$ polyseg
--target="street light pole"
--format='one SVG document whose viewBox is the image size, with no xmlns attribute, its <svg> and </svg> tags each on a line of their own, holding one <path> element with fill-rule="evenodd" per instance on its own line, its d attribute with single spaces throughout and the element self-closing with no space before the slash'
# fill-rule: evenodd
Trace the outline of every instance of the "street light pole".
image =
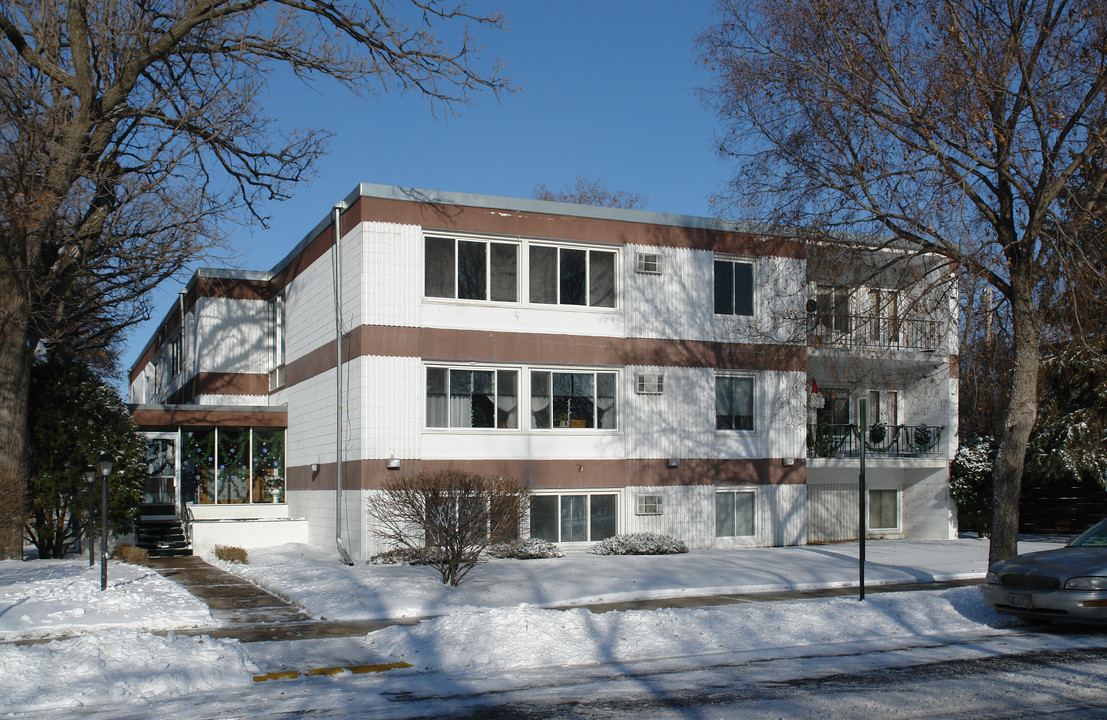
<svg viewBox="0 0 1107 720">
<path fill-rule="evenodd" d="M 94 484 L 96 473 L 92 466 L 87 466 L 83 472 L 83 476 L 86 482 L 88 498 L 88 509 L 86 534 L 88 542 L 89 566 L 93 567 L 95 563 L 94 554 L 94 527 L 93 523 L 94 501 L 93 497 Z"/>
<path fill-rule="evenodd" d="M 108 538 L 108 481 L 114 466 L 114 462 L 110 455 L 104 453 L 99 456 L 97 463 L 102 480 L 101 547 L 101 591 L 106 590 L 107 580 Z"/>
</svg>

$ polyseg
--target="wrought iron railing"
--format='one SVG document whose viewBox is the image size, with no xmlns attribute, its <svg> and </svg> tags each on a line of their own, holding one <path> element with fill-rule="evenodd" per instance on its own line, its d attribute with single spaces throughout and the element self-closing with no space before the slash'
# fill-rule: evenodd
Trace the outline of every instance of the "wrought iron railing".
<svg viewBox="0 0 1107 720">
<path fill-rule="evenodd" d="M 827 315 L 812 313 L 807 317 L 807 332 L 808 344 L 813 347 L 825 346 L 829 347 L 895 350 L 934 351 L 943 347 L 944 323 L 938 321 L 909 318 L 888 317 L 876 315 Z"/>
<path fill-rule="evenodd" d="M 808 457 L 842 458 L 859 457 L 862 440 L 867 454 L 884 457 L 916 457 L 937 455 L 940 450 L 943 426 L 917 425 L 887 425 L 876 423 L 859 433 L 856 425 L 813 424 L 808 426 L 807 441 Z"/>
</svg>

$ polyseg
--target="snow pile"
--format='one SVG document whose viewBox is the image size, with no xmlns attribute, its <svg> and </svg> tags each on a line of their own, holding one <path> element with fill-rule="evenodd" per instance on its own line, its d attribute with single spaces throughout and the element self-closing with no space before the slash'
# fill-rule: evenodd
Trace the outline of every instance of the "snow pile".
<svg viewBox="0 0 1107 720">
<path fill-rule="evenodd" d="M 0 562 L 0 639 L 16 637 L 46 637 L 109 627 L 124 627 L 151 630 L 211 625 L 213 621 L 207 606 L 177 584 L 160 576 L 150 568 L 113 562 L 109 563 L 107 590 L 100 591 L 100 566 L 89 567 L 86 559 L 72 558 L 64 560 L 8 561 Z"/>
<path fill-rule="evenodd" d="M 410 662 L 418 669 L 473 669 L 499 671 L 529 667 L 618 662 L 709 653 L 775 649 L 828 643 L 873 641 L 877 639 L 965 633 L 988 633 L 1017 622 L 998 616 L 983 602 L 978 587 L 869 596 L 863 604 L 854 598 L 765 603 L 697 609 L 673 609 L 595 614 L 583 609 L 560 611 L 525 606 L 480 613 L 460 613 L 425 621 L 416 626 L 395 626 L 366 635 L 367 647 L 394 660 Z"/>
<path fill-rule="evenodd" d="M 0 645 L 0 708 L 9 711 L 80 706 L 123 701 L 149 700 L 158 696 L 179 696 L 197 691 L 247 685 L 258 670 L 247 657 L 238 641 L 213 639 L 209 637 L 162 637 L 123 628 L 74 638 L 33 645 Z"/>
<path fill-rule="evenodd" d="M 487 610 L 524 604 L 552 607 L 589 603 L 607 603 L 656 598 L 833 587 L 856 584 L 858 547 L 854 544 L 823 546 L 697 550 L 684 554 L 652 556 L 601 556 L 571 551 L 566 557 L 531 560 L 493 559 L 474 568 L 458 588 L 442 585 L 437 571 L 425 566 L 389 565 L 359 565 L 348 567 L 340 563 L 333 549 L 291 544 L 276 547 L 252 549 L 248 565 L 222 563 L 209 554 L 205 560 L 305 607 L 313 616 L 336 620 L 400 618 Z M 866 578 L 872 584 L 983 577 L 987 566 L 987 539 L 968 538 L 949 541 L 882 541 L 868 543 Z M 1051 549 L 1055 544 L 1023 542 L 1021 550 Z"/>
</svg>

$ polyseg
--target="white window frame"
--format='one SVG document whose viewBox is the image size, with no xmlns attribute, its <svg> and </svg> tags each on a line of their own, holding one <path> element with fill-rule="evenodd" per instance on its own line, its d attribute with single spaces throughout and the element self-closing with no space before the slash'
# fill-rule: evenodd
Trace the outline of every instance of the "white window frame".
<svg viewBox="0 0 1107 720">
<path fill-rule="evenodd" d="M 491 237 L 445 232 L 426 232 L 422 238 L 423 300 L 456 303 L 470 303 L 486 305 L 520 305 L 524 286 L 524 272 L 526 272 L 524 243 L 512 238 Z M 444 240 L 453 242 L 453 296 L 426 295 L 427 257 L 426 249 L 428 240 Z M 459 274 L 460 253 L 458 247 L 461 242 L 479 243 L 485 245 L 485 285 L 483 298 L 462 298 L 458 297 L 460 287 Z M 494 244 L 514 246 L 516 256 L 515 279 L 515 300 L 492 300 L 493 287 L 492 248 Z"/>
<path fill-rule="evenodd" d="M 526 257 L 521 262 L 520 274 L 525 277 L 525 304 L 531 307 L 595 312 L 600 311 L 615 311 L 620 309 L 620 297 L 621 293 L 620 280 L 621 275 L 620 266 L 622 253 L 618 247 L 532 240 L 522 242 L 522 254 Z M 530 287 L 531 269 L 531 250 L 538 247 L 553 249 L 557 251 L 556 302 L 550 303 L 536 302 L 531 299 L 532 292 Z M 584 251 L 586 260 L 585 268 L 586 284 L 584 305 L 563 303 L 561 297 L 561 254 L 562 250 Z M 591 305 L 591 274 L 592 252 L 610 253 L 613 257 L 612 282 L 613 302 L 612 306 Z"/>
<path fill-rule="evenodd" d="M 524 405 L 523 388 L 524 370 L 517 366 L 472 365 L 440 363 L 426 363 L 423 369 L 423 428 L 428 431 L 456 433 L 460 432 L 479 433 L 495 432 L 500 433 L 519 433 L 522 429 Z M 449 407 L 450 376 L 453 371 L 464 372 L 476 371 L 493 373 L 493 402 L 496 415 L 492 427 L 453 426 L 449 424 L 451 415 Z M 431 370 L 444 370 L 446 374 L 446 398 L 447 402 L 446 419 L 447 425 L 430 425 L 428 406 L 429 379 Z M 515 410 L 516 420 L 515 427 L 499 427 L 498 417 L 501 406 L 500 379 L 499 372 L 514 372 L 516 376 L 516 405 Z"/>
<path fill-rule="evenodd" d="M 526 378 L 525 387 L 527 420 L 525 424 L 528 431 L 542 433 L 553 432 L 562 433 L 566 432 L 587 433 L 619 433 L 622 426 L 625 403 L 621 393 L 622 385 L 622 372 L 616 368 L 590 367 L 572 367 L 526 366 L 523 370 Z M 555 418 L 553 408 L 553 374 L 593 375 L 593 427 L 576 427 L 554 424 Z M 606 428 L 597 426 L 599 418 L 596 409 L 598 394 L 598 374 L 613 375 L 615 423 L 614 427 Z M 535 426 L 533 401 L 534 395 L 533 374 L 537 372 L 550 373 L 549 403 L 550 422 L 549 426 Z"/>
<path fill-rule="evenodd" d="M 758 514 L 759 493 L 756 487 L 728 486 L 721 486 L 716 488 L 713 500 L 714 506 L 712 510 L 715 521 L 714 536 L 717 540 L 747 540 L 756 538 L 759 530 L 758 523 Z M 749 535 L 719 535 L 718 530 L 718 518 L 717 514 L 718 496 L 723 494 L 736 496 L 740 494 L 752 496 L 752 519 L 753 533 Z"/>
<path fill-rule="evenodd" d="M 713 413 L 715 433 L 753 435 L 759 433 L 758 412 L 760 404 L 758 374 L 738 371 L 715 371 L 713 387 L 716 406 Z M 751 420 L 752 428 L 746 429 L 718 428 L 718 383 L 721 378 L 728 378 L 749 379 L 751 383 Z"/>
<path fill-rule="evenodd" d="M 881 533 L 891 533 L 902 532 L 902 491 L 897 488 L 867 488 L 865 521 L 868 532 Z M 887 527 L 876 527 L 871 525 L 873 506 L 872 498 L 874 493 L 890 493 L 894 493 L 895 503 L 896 525 Z"/>
<path fill-rule="evenodd" d="M 712 256 L 712 311 L 716 317 L 723 318 L 755 317 L 758 313 L 759 302 L 758 265 L 757 260 L 750 257 L 717 253 Z M 715 272 L 716 264 L 721 262 L 750 266 L 750 314 L 734 312 L 736 304 L 733 292 L 734 288 L 732 285 L 731 312 L 717 312 L 715 301 L 717 279 Z"/>
<path fill-rule="evenodd" d="M 581 489 L 577 490 L 564 490 L 553 492 L 534 492 L 531 499 L 557 497 L 556 518 L 558 539 L 551 542 L 573 546 L 578 546 L 599 541 L 605 538 L 593 538 L 591 521 L 592 497 L 597 496 L 614 497 L 614 524 L 612 536 L 620 534 L 621 527 L 620 508 L 621 504 L 619 500 L 620 494 L 617 490 L 597 490 Z M 586 512 L 587 540 L 562 540 L 561 524 L 562 506 L 562 498 L 583 496 L 587 498 Z M 527 513 L 528 537 L 534 537 L 530 512 Z"/>
</svg>

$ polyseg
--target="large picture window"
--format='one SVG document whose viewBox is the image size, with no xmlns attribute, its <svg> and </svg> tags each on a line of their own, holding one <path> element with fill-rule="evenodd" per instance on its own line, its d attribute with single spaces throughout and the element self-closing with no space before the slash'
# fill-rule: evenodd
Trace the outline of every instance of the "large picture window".
<svg viewBox="0 0 1107 720">
<path fill-rule="evenodd" d="M 716 259 L 714 263 L 714 313 L 722 315 L 736 315 L 753 316 L 754 296 L 753 265 L 748 262 L 726 259 Z"/>
<path fill-rule="evenodd" d="M 531 427 L 536 429 L 555 428 L 586 429 L 590 428 L 613 429 L 617 428 L 616 397 L 616 374 L 611 372 L 559 372 L 542 370 L 530 372 L 531 392 Z"/>
<path fill-rule="evenodd" d="M 530 303 L 554 304 L 614 308 L 615 304 L 615 252 L 607 251 L 532 245 L 529 252 Z"/>
<path fill-rule="evenodd" d="M 716 495 L 716 537 L 746 537 L 755 535 L 755 519 L 756 493 L 752 491 L 718 491 Z"/>
<path fill-rule="evenodd" d="M 531 497 L 530 534 L 532 538 L 544 539 L 554 543 L 569 542 L 595 542 L 616 535 L 616 494 L 586 494 L 538 495 Z"/>
<path fill-rule="evenodd" d="M 754 431 L 754 378 L 749 376 L 718 375 L 716 379 L 716 430 Z"/>
<path fill-rule="evenodd" d="M 426 423 L 429 428 L 489 428 L 518 429 L 518 370 L 503 370 L 460 368 L 428 367 L 426 379 Z"/>
<path fill-rule="evenodd" d="M 181 431 L 181 498 L 183 502 L 196 504 L 268 502 L 284 500 L 285 486 L 284 430 L 275 428 L 206 428 Z"/>
<path fill-rule="evenodd" d="M 504 302 L 516 302 L 518 298 L 518 245 L 511 243 L 435 237 L 426 237 L 425 242 L 425 295 L 429 297 Z"/>
</svg>

